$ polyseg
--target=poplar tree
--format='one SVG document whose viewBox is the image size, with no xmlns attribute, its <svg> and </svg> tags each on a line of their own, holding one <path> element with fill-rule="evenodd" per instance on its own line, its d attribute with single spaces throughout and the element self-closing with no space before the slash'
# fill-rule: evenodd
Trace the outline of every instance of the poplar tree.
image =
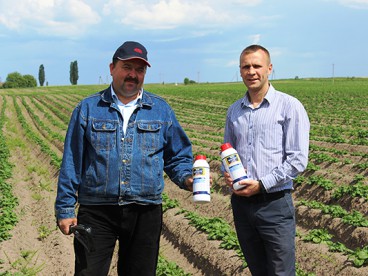
<svg viewBox="0 0 368 276">
<path fill-rule="evenodd" d="M 43 64 L 41 64 L 39 68 L 39 72 L 38 77 L 40 86 L 43 86 L 45 81 L 45 73 Z"/>
<path fill-rule="evenodd" d="M 71 61 L 70 68 L 70 81 L 72 85 L 77 85 L 78 79 L 79 78 L 78 71 L 78 65 L 77 61 L 73 61 L 72 63 Z"/>
</svg>

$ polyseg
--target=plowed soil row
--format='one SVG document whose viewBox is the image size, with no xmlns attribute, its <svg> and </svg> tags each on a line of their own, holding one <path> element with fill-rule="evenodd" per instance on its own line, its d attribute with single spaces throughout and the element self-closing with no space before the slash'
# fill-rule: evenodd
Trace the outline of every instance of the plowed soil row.
<svg viewBox="0 0 368 276">
<path fill-rule="evenodd" d="M 25 134 L 18 121 L 11 98 L 8 96 L 6 114 L 8 120 L 3 130 L 11 150 L 11 161 L 14 165 L 12 178 L 8 180 L 13 186 L 13 191 L 19 200 L 19 205 L 15 211 L 19 217 L 19 222 L 11 232 L 13 236 L 10 240 L 0 243 L 0 258 L 4 263 L 0 265 L 0 272 L 10 271 L 15 272 L 22 268 L 40 270 L 36 275 L 73 275 L 73 267 L 74 259 L 71 236 L 64 236 L 56 229 L 53 206 L 56 192 L 57 168 L 50 166 L 50 159 L 41 152 L 40 148 L 32 142 L 25 138 Z M 203 205 L 193 204 L 191 194 L 178 188 L 170 180 L 166 180 L 165 192 L 172 199 L 178 199 L 180 207 L 168 210 L 164 215 L 164 223 L 161 244 L 161 254 L 168 260 L 175 262 L 187 272 L 193 275 L 250 275 L 249 270 L 242 267 L 242 262 L 233 250 L 224 250 L 219 248 L 219 241 L 209 241 L 206 235 L 190 225 L 188 220 L 178 213 L 180 208 L 197 213 L 206 217 L 221 217 L 233 227 L 232 211 L 230 204 L 230 194 L 227 188 L 218 189 L 212 195 L 211 203 Z M 352 266 L 345 255 L 329 252 L 326 245 L 307 243 L 297 236 L 297 261 L 300 268 L 307 272 L 312 272 L 318 275 L 368 275 L 368 267 L 358 268 Z M 327 228 L 336 235 L 336 240 L 344 242 L 348 246 L 353 248 L 367 244 L 367 228 L 358 228 L 344 225 L 341 221 L 324 216 L 318 211 L 299 206 L 296 213 L 298 226 L 297 231 L 302 236 L 314 228 Z M 293 195 L 295 201 L 305 198 L 312 200 L 323 200 L 323 202 L 332 202 L 329 194 L 318 188 L 303 185 L 296 188 Z M 348 210 L 357 209 L 367 215 L 366 211 L 367 202 L 363 200 L 344 198 L 339 203 Z M 46 134 L 36 126 L 30 117 L 23 108 L 23 114 L 31 128 L 41 137 Z M 219 164 L 214 162 L 210 164 L 213 169 L 213 177 L 220 186 L 224 184 L 219 172 Z M 341 167 L 340 173 L 351 179 L 357 174 Z M 109 275 L 116 275 L 115 266 L 116 254 Z M 61 152 L 56 145 L 51 145 L 54 151 L 61 156 Z M 327 166 L 321 173 L 325 175 L 332 174 Z M 24 258 L 26 252 L 33 257 Z M 361 150 L 368 150 L 365 146 Z M 43 115 L 36 111 L 40 117 Z M 209 152 L 215 152 L 209 148 Z M 328 144 L 324 146 L 334 146 Z"/>
</svg>

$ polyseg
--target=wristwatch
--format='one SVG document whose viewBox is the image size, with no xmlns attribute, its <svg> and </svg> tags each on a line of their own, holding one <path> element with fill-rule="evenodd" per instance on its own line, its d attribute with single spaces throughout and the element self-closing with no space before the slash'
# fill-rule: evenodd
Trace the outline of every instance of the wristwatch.
<svg viewBox="0 0 368 276">
<path fill-rule="evenodd" d="M 261 189 L 261 193 L 266 193 L 266 190 L 261 180 L 260 179 L 256 181 L 260 182 L 259 183 Z"/>
</svg>

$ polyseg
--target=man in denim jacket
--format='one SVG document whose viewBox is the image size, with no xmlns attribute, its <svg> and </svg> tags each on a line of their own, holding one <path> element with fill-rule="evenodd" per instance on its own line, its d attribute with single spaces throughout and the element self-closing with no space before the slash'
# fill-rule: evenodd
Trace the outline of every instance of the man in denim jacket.
<svg viewBox="0 0 368 276">
<path fill-rule="evenodd" d="M 70 227 L 74 225 L 87 225 L 91 227 L 95 251 L 87 250 L 76 238 L 74 242 L 75 257 L 75 275 L 108 275 L 116 240 L 119 239 L 119 258 L 117 270 L 119 275 L 155 275 L 159 248 L 160 235 L 162 224 L 162 194 L 164 187 L 164 171 L 181 189 L 192 190 L 192 150 L 190 141 L 179 124 L 172 109 L 163 99 L 144 90 L 143 85 L 147 67 L 150 67 L 145 47 L 137 42 L 127 41 L 117 49 L 110 65 L 110 72 L 113 80 L 110 87 L 81 101 L 73 112 L 69 125 L 64 145 L 64 154 L 59 176 L 57 196 L 55 206 L 56 215 L 59 228 L 66 235 L 70 234 Z M 79 207 L 77 218 L 75 208 L 78 201 Z"/>
</svg>

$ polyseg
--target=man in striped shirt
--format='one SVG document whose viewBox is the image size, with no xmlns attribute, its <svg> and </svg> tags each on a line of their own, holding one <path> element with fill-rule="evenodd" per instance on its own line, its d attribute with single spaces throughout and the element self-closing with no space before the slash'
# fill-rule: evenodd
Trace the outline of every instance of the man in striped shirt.
<svg viewBox="0 0 368 276">
<path fill-rule="evenodd" d="M 269 83 L 268 77 L 272 71 L 272 64 L 268 50 L 259 45 L 251 45 L 243 50 L 240 56 L 240 73 L 244 83 L 248 89 L 244 97 L 232 104 L 228 110 L 225 129 L 224 142 L 229 143 L 237 150 L 249 178 L 241 181 L 245 188 L 233 192 L 231 199 L 236 230 L 241 247 L 252 275 L 295 275 L 295 212 L 291 194 L 293 186 L 293 179 L 306 169 L 308 161 L 309 135 L 310 125 L 307 113 L 300 101 L 293 97 L 277 90 Z M 226 182 L 232 189 L 232 180 L 229 174 L 224 172 Z"/>
</svg>

